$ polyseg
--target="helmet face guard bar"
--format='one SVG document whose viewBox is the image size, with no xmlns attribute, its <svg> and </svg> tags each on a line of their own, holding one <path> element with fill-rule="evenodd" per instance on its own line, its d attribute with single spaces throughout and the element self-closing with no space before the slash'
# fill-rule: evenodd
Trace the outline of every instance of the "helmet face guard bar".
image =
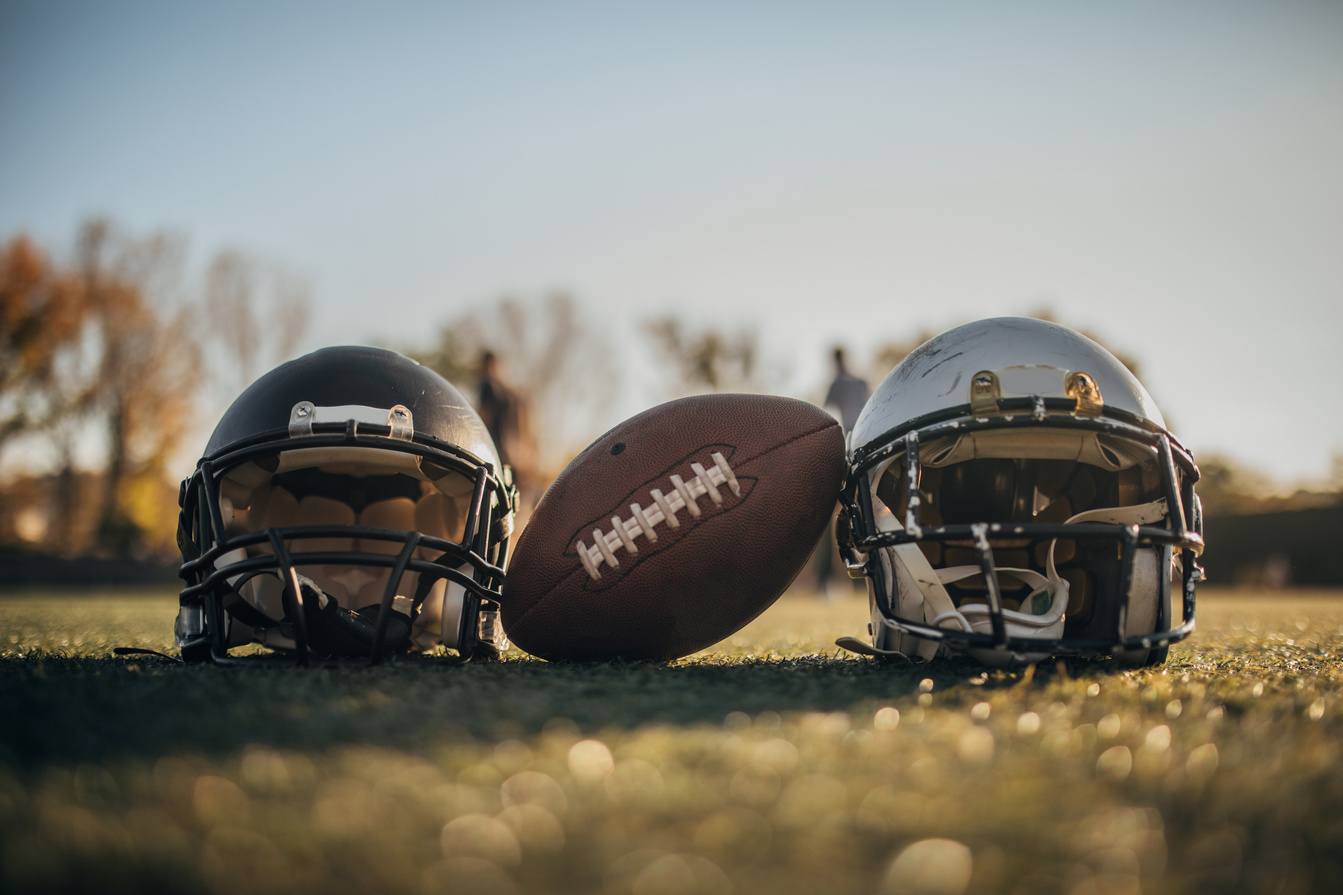
<svg viewBox="0 0 1343 895">
<path fill-rule="evenodd" d="M 385 655 L 386 632 L 399 586 L 409 572 L 420 576 L 411 612 L 417 612 L 430 587 L 439 579 L 454 582 L 463 589 L 465 618 L 475 619 L 482 601 L 493 601 L 503 580 L 517 488 L 497 475 L 491 465 L 455 446 L 421 436 L 395 441 L 382 434 L 365 434 L 370 427 L 351 420 L 328 428 L 335 430 L 290 441 L 284 429 L 245 440 L 201 460 L 193 477 L 182 485 L 179 537 L 185 553 L 195 554 L 181 566 L 180 576 L 187 582 L 179 597 L 180 606 L 211 614 L 195 637 L 180 640 L 183 655 L 227 665 L 275 657 L 229 657 L 224 600 L 205 600 L 207 594 L 235 591 L 229 580 L 248 579 L 259 573 L 277 573 L 282 585 L 281 603 L 292 628 L 297 664 L 308 665 L 315 658 L 305 614 L 307 600 L 299 583 L 299 569 L 307 565 L 332 564 L 391 569 L 380 602 L 367 660 L 374 665 Z M 239 465 L 295 448 L 347 447 L 351 445 L 412 454 L 474 481 L 462 539 L 457 543 L 414 531 L 357 525 L 314 525 L 268 528 L 236 535 L 227 534 L 219 499 L 219 483 L 228 471 Z M 291 552 L 288 542 L 329 538 L 376 540 L 403 544 L 396 554 L 346 550 Z M 237 549 L 265 546 L 271 551 L 216 568 L 220 556 Z M 456 648 L 467 659 L 481 643 L 475 627 L 467 623 Z M 440 552 L 436 560 L 416 559 L 418 547 Z M 498 543 L 491 555 L 491 534 Z"/>
<path fill-rule="evenodd" d="M 847 524 L 838 526 L 839 549 L 852 575 L 871 577 L 880 613 L 895 629 L 961 649 L 984 648 L 1026 653 L 1088 654 L 1157 649 L 1179 641 L 1194 631 L 1195 586 L 1201 575 L 1195 560 L 1203 548 L 1201 513 L 1192 487 L 1199 474 L 1190 454 L 1165 432 L 1137 420 L 1073 416 L 1074 401 L 1015 400 L 1025 413 L 990 417 L 968 417 L 969 407 L 919 420 L 886 434 L 874 451 L 855 450 L 849 479 L 840 501 Z M 924 524 L 921 516 L 919 443 L 941 437 L 992 430 L 1039 427 L 1046 418 L 1045 408 L 1052 403 L 1065 413 L 1047 415 L 1047 427 L 1105 433 L 1154 448 L 1167 510 L 1165 525 L 1120 524 L 1103 522 Z M 1128 595 L 1140 547 L 1163 546 L 1180 552 L 1183 622 L 1173 629 L 1165 599 L 1157 623 L 1162 630 L 1131 637 L 1125 635 L 1127 599 L 1119 599 L 1113 637 L 1013 637 L 1007 629 L 990 536 L 1043 542 L 1054 539 L 1119 541 L 1118 594 Z M 991 633 L 942 628 L 899 615 L 891 603 L 895 590 L 872 551 L 902 544 L 951 541 L 970 542 L 986 584 Z M 876 530 L 870 472 L 885 462 L 904 460 L 907 507 L 902 531 Z"/>
</svg>

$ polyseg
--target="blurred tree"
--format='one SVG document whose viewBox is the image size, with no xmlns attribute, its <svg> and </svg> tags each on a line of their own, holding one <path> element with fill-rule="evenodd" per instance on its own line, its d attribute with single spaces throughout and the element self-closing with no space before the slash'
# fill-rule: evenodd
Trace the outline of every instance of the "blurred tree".
<svg viewBox="0 0 1343 895">
<path fill-rule="evenodd" d="M 190 428 L 206 374 L 215 367 L 215 380 L 226 379 L 230 397 L 257 373 L 258 364 L 291 354 L 307 320 L 306 290 L 299 281 L 277 267 L 261 264 L 236 251 L 221 253 L 209 266 L 203 289 L 184 283 L 185 239 L 166 233 L 135 238 L 104 219 L 91 219 L 80 228 L 72 262 L 58 265 L 21 235 L 0 248 L 0 451 L 12 440 L 27 440 L 34 473 L 23 487 L 8 482 L 6 498 L 27 494 L 25 532 L 44 530 L 40 540 L 47 549 L 78 553 L 96 545 L 120 556 L 143 547 L 171 552 L 174 542 L 176 478 L 168 469 Z M 100 441 L 102 469 L 93 474 L 75 471 L 75 445 L 87 461 L 89 443 Z M 213 365 L 202 353 L 214 345 Z"/>
<path fill-rule="evenodd" d="M 8 442 L 19 435 L 53 426 L 58 418 L 79 412 L 87 405 L 89 395 L 71 385 L 70 356 L 76 352 L 84 327 L 88 307 L 79 279 L 59 269 L 25 235 L 12 238 L 0 251 L 0 453 Z"/>
<path fill-rule="evenodd" d="M 454 383 L 474 402 L 478 401 L 482 359 L 487 350 L 497 357 L 501 375 L 517 401 L 519 421 L 516 444 L 509 446 L 511 459 L 523 484 L 539 485 L 554 476 L 593 435 L 593 419 L 613 401 L 619 388 L 610 360 L 610 348 L 595 328 L 585 323 L 575 300 L 566 293 L 553 293 L 540 300 L 526 301 L 510 298 L 459 315 L 441 328 L 437 341 L 424 349 L 402 348 L 403 352 L 432 368 Z"/>
<path fill-rule="evenodd" d="M 100 546 L 116 554 L 127 554 L 149 529 L 174 515 L 164 504 L 162 484 L 169 479 L 167 462 L 189 428 L 195 392 L 200 384 L 199 347 L 194 335 L 194 309 L 177 294 L 184 246 L 181 239 L 161 233 L 141 240 L 124 236 L 107 220 L 95 219 L 85 224 L 80 235 L 76 262 L 93 323 L 87 347 L 96 359 L 97 387 L 94 409 L 105 430 L 107 448 L 103 481 L 104 493 L 97 530 Z"/>
<path fill-rule="evenodd" d="M 669 315 L 648 320 L 644 324 L 645 333 L 661 356 L 668 362 L 671 390 L 679 396 L 707 392 L 769 392 L 778 379 L 777 372 L 762 362 L 758 331 L 748 328 L 729 333 L 710 326 L 693 333 L 682 320 Z"/>
<path fill-rule="evenodd" d="M 1259 477 L 1254 476 L 1225 457 L 1211 456 L 1199 458 L 1200 477 L 1196 487 L 1205 512 L 1214 515 L 1245 509 L 1252 505 L 1262 492 Z"/>
<path fill-rule="evenodd" d="M 227 390 L 229 400 L 263 371 L 257 367 L 264 363 L 267 369 L 292 356 L 308 324 L 310 309 L 307 285 L 284 270 L 263 263 L 237 250 L 226 250 L 215 256 L 206 273 L 203 319 L 207 326 L 203 339 L 218 343 L 224 350 L 224 357 L 216 362 L 222 368 L 213 379 Z"/>
<path fill-rule="evenodd" d="M 895 366 L 918 347 L 937 334 L 927 330 L 921 330 L 917 335 L 911 338 L 887 341 L 879 345 L 874 355 L 870 368 L 870 380 L 875 388 Z"/>
</svg>

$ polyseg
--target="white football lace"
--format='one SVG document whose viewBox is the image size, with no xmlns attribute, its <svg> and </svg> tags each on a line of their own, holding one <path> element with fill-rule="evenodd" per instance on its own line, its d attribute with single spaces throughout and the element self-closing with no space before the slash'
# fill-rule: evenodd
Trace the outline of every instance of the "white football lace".
<svg viewBox="0 0 1343 895">
<path fill-rule="evenodd" d="M 644 509 L 638 502 L 630 504 L 630 518 L 626 521 L 615 515 L 611 520 L 612 530 L 604 534 L 600 528 L 593 529 L 594 546 L 589 547 L 580 539 L 577 545 L 578 556 L 584 568 L 593 580 L 601 579 L 599 567 L 604 562 L 613 568 L 620 566 L 616 552 L 622 549 L 631 554 L 639 553 L 635 538 L 642 535 L 652 544 L 659 540 L 654 527 L 665 521 L 669 528 L 680 528 L 676 513 L 687 508 L 692 518 L 703 513 L 697 503 L 698 498 L 707 494 L 716 505 L 721 505 L 724 499 L 718 487 L 726 485 L 735 496 L 741 497 L 741 488 L 735 475 L 721 452 L 711 454 L 713 466 L 707 469 L 698 462 L 690 464 L 695 476 L 687 481 L 674 474 L 669 477 L 673 491 L 667 495 L 655 488 L 650 492 L 654 505 Z"/>
</svg>

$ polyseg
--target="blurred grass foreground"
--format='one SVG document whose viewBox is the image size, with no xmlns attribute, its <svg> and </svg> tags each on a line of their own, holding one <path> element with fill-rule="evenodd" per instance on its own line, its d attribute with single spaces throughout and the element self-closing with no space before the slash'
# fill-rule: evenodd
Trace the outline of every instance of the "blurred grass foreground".
<svg viewBox="0 0 1343 895">
<path fill-rule="evenodd" d="M 4 892 L 18 892 L 767 893 L 1130 893 L 1343 891 L 1343 730 L 1339 656 L 1343 651 L 1343 603 L 1338 592 L 1210 591 L 1200 600 L 1199 630 L 1160 670 L 1120 671 L 1105 663 L 1073 663 L 1003 672 L 963 663 L 900 669 L 836 653 L 833 637 L 864 630 L 865 604 L 791 595 L 724 645 L 668 666 L 645 664 L 548 665 L 514 653 L 501 663 L 453 668 L 407 661 L 375 668 L 287 669 L 187 667 L 154 657 L 113 658 L 111 646 L 169 648 L 175 600 L 169 593 L 72 596 L 38 592 L 0 595 L 0 833 Z"/>
</svg>

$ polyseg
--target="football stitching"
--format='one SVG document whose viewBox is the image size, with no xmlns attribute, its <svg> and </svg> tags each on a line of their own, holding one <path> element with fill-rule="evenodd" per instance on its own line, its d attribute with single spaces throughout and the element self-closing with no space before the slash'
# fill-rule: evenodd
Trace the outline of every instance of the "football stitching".
<svg viewBox="0 0 1343 895">
<path fill-rule="evenodd" d="M 574 574 L 585 574 L 579 566 L 563 576 L 561 580 L 547 588 L 547 593 L 542 595 L 533 602 L 506 626 L 507 632 L 519 631 L 530 632 L 526 620 L 533 616 L 533 610 L 547 602 L 545 597 L 557 590 Z M 755 461 L 787 445 L 810 439 L 819 434 L 827 433 L 832 429 L 838 428 L 838 423 L 831 417 L 816 427 L 803 432 L 783 443 L 773 445 L 757 454 L 739 460 L 737 464 L 739 468 Z"/>
<path fill-rule="evenodd" d="M 688 510 L 692 518 L 700 516 L 703 512 L 698 505 L 698 498 L 708 495 L 715 505 L 723 505 L 724 499 L 718 487 L 725 486 L 737 497 L 741 496 L 741 486 L 722 452 L 714 452 L 711 456 L 714 465 L 709 469 L 697 462 L 690 463 L 695 475 L 688 482 L 675 473 L 669 477 L 674 492 L 667 494 L 656 488 L 650 490 L 654 505 L 646 509 L 636 502 L 629 504 L 630 518 L 623 521 L 619 515 L 612 516 L 610 533 L 605 533 L 599 528 L 593 528 L 593 547 L 588 547 L 581 538 L 577 543 L 578 558 L 592 580 L 601 580 L 600 566 L 604 562 L 613 569 L 621 566 L 615 552 L 623 549 L 632 556 L 639 553 L 635 537 L 644 536 L 650 544 L 658 541 L 656 526 L 664 521 L 672 529 L 681 527 L 676 513 L 683 509 Z"/>
</svg>

